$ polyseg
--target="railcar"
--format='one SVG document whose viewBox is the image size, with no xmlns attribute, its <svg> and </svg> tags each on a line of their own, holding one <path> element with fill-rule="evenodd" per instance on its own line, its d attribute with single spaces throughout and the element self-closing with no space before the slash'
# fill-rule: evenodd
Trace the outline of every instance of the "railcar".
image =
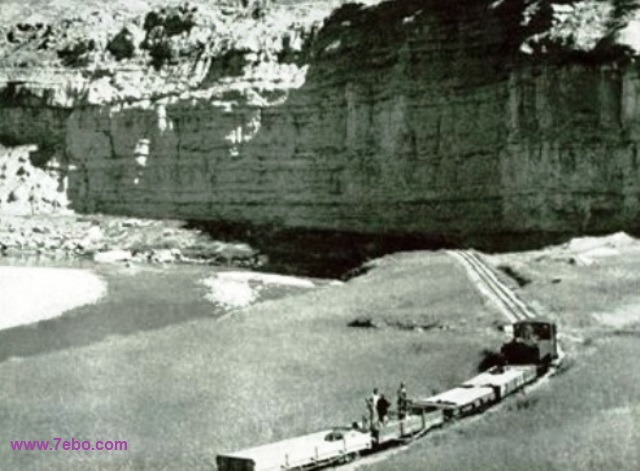
<svg viewBox="0 0 640 471">
<path fill-rule="evenodd" d="M 361 452 L 372 448 L 373 443 L 371 434 L 359 430 L 339 427 L 273 443 L 225 454 L 218 455 L 216 462 L 219 471 L 277 471 L 325 465 L 337 462 L 345 462 L 355 459 Z"/>
<path fill-rule="evenodd" d="M 460 386 L 436 395 L 422 399 L 413 400 L 413 408 L 418 409 L 434 410 L 437 409 L 442 410 L 445 420 L 449 420 L 453 418 L 469 415 L 483 410 L 495 403 L 498 399 L 495 391 L 492 387 L 480 386 Z"/>
<path fill-rule="evenodd" d="M 371 431 L 374 442 L 374 446 L 378 447 L 389 443 L 410 440 L 417 436 L 443 424 L 444 420 L 442 412 L 436 409 L 430 410 L 423 409 L 408 415 L 402 419 L 390 420 L 384 423 L 374 426 Z"/>
<path fill-rule="evenodd" d="M 341 427 L 217 456 L 218 471 L 278 471 L 316 467 L 349 461 L 366 452 L 374 452 L 383 446 L 396 442 L 408 441 L 450 420 L 481 412 L 534 381 L 546 372 L 550 366 L 559 361 L 556 324 L 542 319 L 519 321 L 513 325 L 513 339 L 501 347 L 502 363 L 468 380 L 456 388 L 429 397 L 410 400 L 412 412 L 406 417 L 367 427 L 356 423 L 352 428 Z"/>
<path fill-rule="evenodd" d="M 504 366 L 495 366 L 463 383 L 463 387 L 488 387 L 493 389 L 496 397 L 494 398 L 498 401 L 528 384 L 534 381 L 538 375 L 536 365 L 506 365 Z"/>
</svg>

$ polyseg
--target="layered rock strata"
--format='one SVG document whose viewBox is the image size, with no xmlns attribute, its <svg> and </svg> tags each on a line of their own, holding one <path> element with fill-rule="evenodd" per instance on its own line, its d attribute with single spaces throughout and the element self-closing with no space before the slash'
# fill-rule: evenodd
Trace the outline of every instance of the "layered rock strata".
<svg viewBox="0 0 640 471">
<path fill-rule="evenodd" d="M 332 15 L 313 36 L 300 36 L 306 56 L 290 62 L 277 54 L 264 54 L 261 46 L 236 50 L 239 61 L 235 66 L 229 55 L 207 59 L 199 85 L 160 96 L 102 100 L 82 98 L 66 119 L 65 150 L 70 167 L 69 190 L 77 209 L 155 217 L 174 217 L 289 227 L 383 234 L 427 234 L 462 239 L 475 235 L 594 232 L 640 228 L 640 176 L 638 172 L 640 81 L 630 53 L 609 46 L 603 54 L 601 40 L 589 36 L 584 50 L 566 48 L 543 55 L 557 39 L 538 32 L 544 22 L 527 24 L 524 13 L 535 16 L 524 2 L 435 2 L 396 1 L 366 8 L 347 4 Z M 556 37 L 564 31 L 555 22 Z"/>
</svg>

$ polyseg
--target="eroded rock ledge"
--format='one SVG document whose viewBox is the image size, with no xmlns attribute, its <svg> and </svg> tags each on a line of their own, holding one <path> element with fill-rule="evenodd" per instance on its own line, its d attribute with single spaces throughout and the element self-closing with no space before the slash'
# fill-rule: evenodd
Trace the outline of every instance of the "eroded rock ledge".
<svg viewBox="0 0 640 471">
<path fill-rule="evenodd" d="M 108 67 L 61 68 L 46 81 L 7 75 L 0 111 L 0 138 L 6 141 L 44 145 L 63 155 L 69 176 L 67 190 L 75 209 L 144 216 L 188 218 L 232 223 L 377 234 L 425 234 L 463 240 L 480 235 L 514 237 L 521 233 L 560 234 L 639 228 L 638 130 L 640 81 L 635 63 L 636 10 L 614 2 L 482 1 L 395 1 L 370 6 L 351 4 L 303 15 L 294 8 L 260 18 L 217 15 L 216 31 L 206 32 L 206 20 L 181 37 L 185 46 L 201 43 L 197 51 L 156 68 L 147 50 L 126 59 L 107 58 Z"/>
</svg>

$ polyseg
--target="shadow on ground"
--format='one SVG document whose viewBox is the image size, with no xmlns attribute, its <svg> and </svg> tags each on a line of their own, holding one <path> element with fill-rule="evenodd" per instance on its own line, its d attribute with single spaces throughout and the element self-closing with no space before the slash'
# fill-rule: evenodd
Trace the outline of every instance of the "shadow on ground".
<svg viewBox="0 0 640 471">
<path fill-rule="evenodd" d="M 214 221 L 191 220 L 186 223 L 187 228 L 200 230 L 216 240 L 249 244 L 256 251 L 266 256 L 267 261 L 260 270 L 293 275 L 347 280 L 366 271 L 368 261 L 394 252 L 418 250 L 475 249 L 490 253 L 500 253 L 541 249 L 550 245 L 562 244 L 579 235 L 575 233 L 544 232 L 481 234 L 462 234 L 438 235 L 423 233 L 382 234 L 288 228 L 264 225 L 229 223 Z M 610 234 L 610 232 L 589 232 L 594 236 Z M 640 236 L 640 231 L 630 231 L 630 235 Z"/>
</svg>

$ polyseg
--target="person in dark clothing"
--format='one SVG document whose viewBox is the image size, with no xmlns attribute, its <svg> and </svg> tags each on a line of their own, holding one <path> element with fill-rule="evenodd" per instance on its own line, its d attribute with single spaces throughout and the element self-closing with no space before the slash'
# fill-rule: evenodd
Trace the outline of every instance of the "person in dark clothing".
<svg viewBox="0 0 640 471">
<path fill-rule="evenodd" d="M 385 423 L 387 418 L 388 410 L 389 412 L 390 402 L 385 398 L 384 394 L 381 394 L 379 399 L 377 402 L 377 411 L 380 422 Z"/>
</svg>

